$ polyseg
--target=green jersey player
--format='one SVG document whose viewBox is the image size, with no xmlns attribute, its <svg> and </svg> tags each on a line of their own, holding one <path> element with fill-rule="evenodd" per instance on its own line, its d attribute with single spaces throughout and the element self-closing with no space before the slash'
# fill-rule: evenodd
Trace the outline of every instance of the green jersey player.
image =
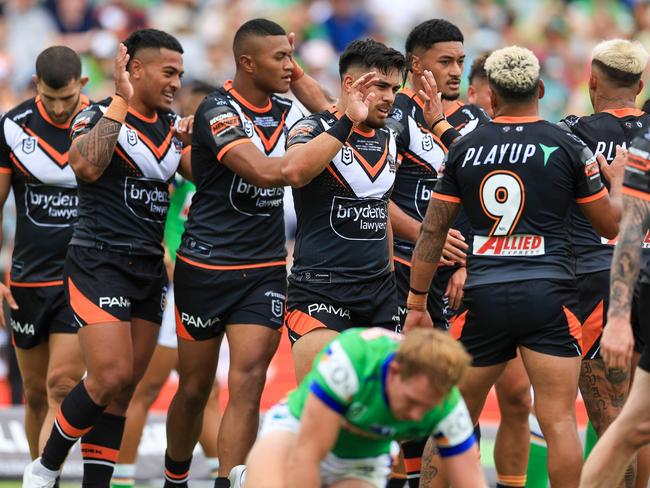
<svg viewBox="0 0 650 488">
<path fill-rule="evenodd" d="M 258 440 L 248 458 L 246 487 L 290 487 L 383 488 L 398 447 L 395 441 L 432 435 L 439 449 L 453 487 L 479 488 L 487 486 L 479 464 L 479 458 L 470 417 L 456 385 L 468 368 L 470 359 L 460 344 L 444 333 L 434 330 L 417 330 L 404 337 L 380 328 L 346 330 L 325 347 L 317 357 L 311 371 L 285 401 L 274 406 L 267 414 Z"/>
</svg>

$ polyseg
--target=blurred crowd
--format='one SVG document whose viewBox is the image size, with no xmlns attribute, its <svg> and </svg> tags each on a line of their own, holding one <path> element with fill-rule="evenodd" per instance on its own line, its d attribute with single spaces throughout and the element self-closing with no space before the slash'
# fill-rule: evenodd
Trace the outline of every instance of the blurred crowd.
<svg viewBox="0 0 650 488">
<path fill-rule="evenodd" d="M 155 27 L 174 34 L 184 46 L 185 79 L 219 85 L 235 73 L 231 45 L 234 32 L 244 21 L 256 17 L 268 17 L 296 34 L 296 56 L 308 72 L 333 94 L 338 92 L 338 55 L 351 40 L 371 36 L 402 50 L 406 36 L 413 26 L 428 18 L 443 17 L 458 25 L 465 34 L 466 72 L 478 55 L 505 45 L 518 44 L 531 48 L 541 60 L 546 95 L 541 104 L 542 116 L 554 122 L 571 113 L 582 115 L 591 111 L 587 87 L 590 54 L 594 45 L 602 39 L 620 37 L 639 40 L 650 50 L 650 0 L 0 0 L 0 114 L 33 94 L 32 78 L 36 56 L 48 45 L 64 43 L 82 54 L 85 75 L 91 78 L 86 90 L 91 99 L 100 99 L 112 93 L 113 58 L 118 44 L 132 30 L 143 27 Z M 6 263 L 14 224 L 9 211 L 4 220 L 5 238 L 0 266 Z M 641 105 L 650 95 L 647 88 L 638 100 Z M 0 379 L 7 372 L 0 360 Z M 463 91 L 467 86 L 466 75 L 463 80 Z"/>
</svg>

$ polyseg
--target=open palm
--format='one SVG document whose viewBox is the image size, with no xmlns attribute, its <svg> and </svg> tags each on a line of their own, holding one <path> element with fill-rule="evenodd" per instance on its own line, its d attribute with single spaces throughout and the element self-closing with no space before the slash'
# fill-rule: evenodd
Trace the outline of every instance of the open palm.
<svg viewBox="0 0 650 488">
<path fill-rule="evenodd" d="M 369 92 L 370 86 L 377 81 L 376 72 L 369 72 L 357 79 L 351 86 L 348 95 L 348 103 L 346 111 L 346 115 L 356 124 L 361 123 L 368 117 L 369 105 L 376 96 L 374 92 Z"/>
</svg>

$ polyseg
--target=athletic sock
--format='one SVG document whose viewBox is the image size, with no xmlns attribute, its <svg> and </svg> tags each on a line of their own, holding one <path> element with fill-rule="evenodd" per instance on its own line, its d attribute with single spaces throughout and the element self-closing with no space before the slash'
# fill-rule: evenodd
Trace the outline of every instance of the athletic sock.
<svg viewBox="0 0 650 488">
<path fill-rule="evenodd" d="M 192 458 L 182 461 L 176 461 L 170 458 L 167 452 L 165 452 L 165 481 L 164 488 L 187 488 L 188 486 L 189 474 Z"/>
<path fill-rule="evenodd" d="M 213 488 L 230 488 L 230 482 L 228 478 L 226 477 L 217 477 L 215 480 Z"/>
<path fill-rule="evenodd" d="M 218 471 L 220 463 L 219 464 L 219 459 L 215 457 L 209 457 L 211 458 L 206 458 L 205 461 L 209 469 L 210 473 L 210 479 L 215 480 L 218 476 Z"/>
<path fill-rule="evenodd" d="M 422 454 L 428 438 L 423 438 L 424 439 L 406 441 L 401 444 L 404 458 L 404 463 L 407 475 L 408 485 L 411 488 L 415 488 L 419 487 L 421 466 L 422 462 Z"/>
<path fill-rule="evenodd" d="M 497 479 L 496 488 L 524 488 L 526 485 L 526 475 L 502 475 L 497 472 Z"/>
<path fill-rule="evenodd" d="M 89 396 L 82 380 L 70 391 L 63 401 L 56 417 L 50 436 L 47 441 L 41 457 L 41 464 L 51 470 L 59 470 L 71 448 L 78 439 L 90 431 L 106 406 L 97 405 Z"/>
<path fill-rule="evenodd" d="M 119 464 L 119 463 L 115 465 L 111 482 L 111 488 L 133 488 L 135 484 L 135 478 L 136 468 L 135 464 Z"/>
<path fill-rule="evenodd" d="M 102 488 L 109 485 L 113 473 L 113 469 L 117 460 L 125 423 L 125 417 L 104 412 L 97 420 L 92 430 L 81 437 L 81 450 L 84 466 L 84 470 L 82 486 L 88 488 Z"/>
</svg>

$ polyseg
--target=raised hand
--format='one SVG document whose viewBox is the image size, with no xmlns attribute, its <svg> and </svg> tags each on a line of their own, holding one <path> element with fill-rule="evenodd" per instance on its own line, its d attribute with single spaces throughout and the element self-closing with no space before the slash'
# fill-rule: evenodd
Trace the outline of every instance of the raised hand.
<svg viewBox="0 0 650 488">
<path fill-rule="evenodd" d="M 437 90 L 437 85 L 434 77 L 431 71 L 425 70 L 421 79 L 424 89 L 419 91 L 420 98 L 424 101 L 423 112 L 424 117 L 430 127 L 436 122 L 445 117 L 441 99 L 441 95 Z"/>
<path fill-rule="evenodd" d="M 115 60 L 114 81 L 115 79 L 115 93 L 124 99 L 128 102 L 132 97 L 134 93 L 134 89 L 130 81 L 130 75 L 127 69 L 127 64 L 130 58 L 130 57 L 127 53 L 127 49 L 124 44 L 120 43 Z"/>
<path fill-rule="evenodd" d="M 629 319 L 623 317 L 609 314 L 607 322 L 607 326 L 604 328 L 600 344 L 601 348 L 600 353 L 608 369 L 621 369 L 625 370 L 630 367 L 634 345 L 634 339 Z"/>
<path fill-rule="evenodd" d="M 345 113 L 353 123 L 358 124 L 364 122 L 368 115 L 368 108 L 370 104 L 375 97 L 375 93 L 369 90 L 373 83 L 377 82 L 376 72 L 369 72 L 358 78 L 351 86 L 348 95 L 348 105 Z"/>
<path fill-rule="evenodd" d="M 194 121 L 194 117 L 195 116 L 191 115 L 177 120 L 176 124 L 174 126 L 174 135 L 179 139 L 180 139 L 184 146 L 189 146 L 192 142 L 192 137 Z"/>
<path fill-rule="evenodd" d="M 624 171 L 627 160 L 628 151 L 618 144 L 616 147 L 616 154 L 614 159 L 611 164 L 607 164 L 607 162 L 603 155 L 599 153 L 596 157 L 601 173 L 609 183 L 613 185 L 622 181 L 624 176 Z"/>
<path fill-rule="evenodd" d="M 433 323 L 430 315 L 428 311 L 413 310 L 409 310 L 406 317 L 404 324 L 402 324 L 402 333 L 406 334 L 411 331 L 418 328 L 422 328 L 429 329 L 433 327 Z"/>
<path fill-rule="evenodd" d="M 12 310 L 17 310 L 18 306 L 9 288 L 5 284 L 0 283 L 0 328 L 6 328 L 6 322 L 4 314 L 4 309 L 3 302 L 6 300 Z"/>
</svg>

